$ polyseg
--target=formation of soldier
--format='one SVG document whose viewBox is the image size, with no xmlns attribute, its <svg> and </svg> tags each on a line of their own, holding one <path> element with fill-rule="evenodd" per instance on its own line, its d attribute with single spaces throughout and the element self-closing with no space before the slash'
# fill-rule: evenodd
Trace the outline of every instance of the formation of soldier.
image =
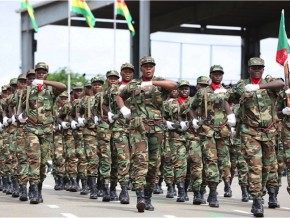
<svg viewBox="0 0 290 218">
<path fill-rule="evenodd" d="M 190 83 L 184 80 L 177 82 L 163 79 L 155 76 L 155 60 L 148 55 L 140 59 L 141 77 L 133 80 L 134 66 L 128 63 L 122 64 L 120 74 L 114 70 L 106 72 L 106 83 L 101 77 L 94 77 L 85 84 L 78 82 L 72 85 L 71 100 L 63 83 L 45 80 L 50 69 L 44 61 L 36 64 L 35 68 L 10 81 L 9 85 L 2 86 L 0 136 L 0 164 L 1 188 L 3 192 L 33 204 L 43 203 L 42 185 L 46 175 L 46 162 L 52 158 L 53 166 L 52 174 L 55 180 L 55 190 L 80 191 L 80 195 L 89 195 L 90 200 L 100 197 L 106 202 L 119 200 L 121 204 L 130 204 L 128 189 L 136 190 L 138 212 L 153 211 L 152 194 L 161 192 L 161 182 L 165 181 L 167 188 L 166 198 L 175 198 L 175 184 L 178 190 L 176 202 L 188 201 L 188 191 L 193 190 L 193 205 L 199 205 L 208 202 L 210 207 L 220 207 L 217 195 L 217 187 L 219 183 L 224 182 L 224 197 L 232 197 L 231 183 L 237 170 L 244 203 L 253 198 L 252 212 L 255 217 L 263 217 L 263 197 L 268 191 L 269 197 L 268 208 L 275 208 L 280 206 L 277 200 L 283 170 L 286 164 L 288 171 L 288 191 L 290 195 L 290 117 L 290 108 L 287 100 L 290 90 L 285 88 L 283 80 L 269 77 L 263 78 L 264 60 L 256 57 L 250 59 L 248 63 L 249 79 L 240 81 L 231 88 L 223 87 L 222 82 L 224 71 L 221 65 L 215 65 L 210 68 L 209 77 L 202 76 L 197 79 L 196 94 L 190 97 Z M 116 186 L 120 183 L 121 191 L 117 196 Z M 209 189 L 208 197 L 205 201 L 206 185 Z"/>
</svg>

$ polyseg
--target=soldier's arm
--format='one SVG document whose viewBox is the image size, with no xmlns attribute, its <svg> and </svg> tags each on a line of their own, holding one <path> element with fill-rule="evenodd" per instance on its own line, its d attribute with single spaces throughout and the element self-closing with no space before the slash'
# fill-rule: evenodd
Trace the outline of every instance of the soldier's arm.
<svg viewBox="0 0 290 218">
<path fill-rule="evenodd" d="M 51 86 L 57 90 L 57 91 L 62 92 L 66 90 L 66 85 L 62 83 L 54 81 L 44 80 L 44 84 L 50 86 Z"/>
<path fill-rule="evenodd" d="M 281 90 L 284 86 L 285 85 L 283 81 L 280 79 L 276 79 L 278 80 L 269 81 L 271 82 L 259 84 L 260 89 L 264 89 L 277 90 Z"/>
<path fill-rule="evenodd" d="M 157 80 L 153 80 L 152 83 L 152 85 L 158 86 L 169 91 L 171 91 L 177 89 L 177 83 L 175 81 L 167 80 L 163 80 L 161 81 Z"/>
<path fill-rule="evenodd" d="M 231 108 L 230 107 L 230 103 L 229 105 L 228 101 L 225 100 L 224 103 L 225 110 L 227 115 L 232 114 L 233 114 L 233 112 Z"/>
</svg>

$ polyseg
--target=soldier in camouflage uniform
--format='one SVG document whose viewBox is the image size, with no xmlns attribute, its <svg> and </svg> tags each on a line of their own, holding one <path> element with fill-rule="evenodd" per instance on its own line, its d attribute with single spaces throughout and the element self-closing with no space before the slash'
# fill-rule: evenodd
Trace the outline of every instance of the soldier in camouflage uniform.
<svg viewBox="0 0 290 218">
<path fill-rule="evenodd" d="M 26 74 L 27 81 L 27 85 L 31 85 L 33 81 L 36 77 L 36 74 L 34 69 L 29 69 Z"/>
<path fill-rule="evenodd" d="M 217 198 L 216 190 L 221 178 L 222 178 L 225 184 L 225 197 L 231 197 L 230 180 L 231 180 L 230 169 L 230 163 L 229 150 L 228 148 L 230 144 L 230 126 L 235 125 L 236 119 L 230 108 L 228 103 L 224 101 L 225 94 L 226 90 L 221 83 L 224 73 L 223 68 L 219 65 L 213 65 L 210 69 L 210 77 L 212 81 L 211 85 L 198 91 L 194 97 L 192 105 L 193 111 L 201 107 L 201 112 L 200 116 L 203 123 L 201 124 L 196 115 L 192 122 L 194 128 L 197 129 L 201 128 L 199 133 L 202 145 L 204 148 L 204 155 L 205 161 L 204 165 L 206 172 L 206 182 L 210 189 L 210 192 L 207 200 L 210 207 L 220 207 Z"/>
<path fill-rule="evenodd" d="M 76 129 L 78 124 L 72 117 L 72 103 L 70 102 L 66 102 L 61 108 L 59 112 L 59 120 L 60 120 L 63 131 L 63 136 L 64 144 L 66 148 L 66 171 L 68 175 L 70 180 L 70 184 L 69 191 L 73 192 L 77 192 L 78 190 L 77 173 L 77 169 L 78 159 L 76 155 L 76 146 L 73 135 L 73 129 Z M 80 82 L 78 82 L 73 85 L 73 92 L 78 92 L 81 98 L 83 91 L 83 84 Z"/>
<path fill-rule="evenodd" d="M 98 148 L 96 140 L 97 134 L 97 129 L 96 124 L 94 121 L 94 115 L 95 95 L 97 92 L 97 87 L 102 86 L 104 82 L 101 78 L 97 77 L 93 77 L 90 82 L 91 82 L 91 88 L 82 99 L 80 103 L 79 116 L 79 123 L 84 124 L 83 129 L 84 151 L 87 163 L 87 179 L 90 186 L 90 199 L 98 199 L 97 193 L 96 180 L 98 176 L 99 160 L 98 152 Z"/>
<path fill-rule="evenodd" d="M 270 172 L 274 166 L 277 171 L 277 161 L 275 151 L 275 138 L 276 134 L 275 121 L 275 112 L 274 103 L 277 95 L 275 90 L 280 90 L 283 86 L 283 81 L 279 79 L 272 79 L 266 80 L 262 78 L 264 70 L 264 60 L 257 57 L 248 59 L 248 71 L 250 75 L 250 79 L 242 80 L 232 90 L 229 94 L 229 102 L 240 102 L 241 112 L 242 110 L 241 123 L 241 143 L 243 144 L 245 151 L 245 158 L 248 164 L 249 170 L 249 192 L 254 198 L 251 212 L 257 217 L 265 216 L 262 203 L 263 187 L 263 183 L 267 182 L 269 197 L 269 208 L 278 207 L 275 191 L 278 186 L 277 177 L 269 178 Z"/>
<path fill-rule="evenodd" d="M 168 91 L 176 89 L 177 84 L 173 81 L 161 81 L 154 76 L 155 68 L 155 61 L 151 56 L 146 56 L 140 59 L 140 68 L 143 76 L 139 79 L 133 80 L 127 84 L 127 85 L 117 97 L 117 103 L 123 116 L 127 119 L 131 117 L 131 110 L 132 112 L 132 117 L 129 126 L 129 134 L 130 144 L 132 147 L 132 175 L 133 184 L 136 189 L 137 199 L 137 206 L 138 212 L 144 212 L 144 209 L 153 211 L 154 207 L 151 203 L 151 199 L 156 177 L 158 173 L 158 169 L 160 158 L 160 149 L 163 139 L 163 129 L 162 106 L 163 102 L 168 95 Z M 130 109 L 126 107 L 124 101 L 129 99 L 130 103 Z"/>
<path fill-rule="evenodd" d="M 119 182 L 121 186 L 121 192 L 119 198 L 121 204 L 129 204 L 129 199 L 128 188 L 129 182 L 130 158 L 131 150 L 129 142 L 128 130 L 128 126 L 125 119 L 121 116 L 117 117 L 118 111 L 118 107 L 116 101 L 116 95 L 133 79 L 134 65 L 127 63 L 121 65 L 121 74 L 122 80 L 119 85 L 112 84 L 104 100 L 104 104 L 108 112 L 108 119 L 110 123 L 110 127 L 112 131 L 111 140 L 112 163 L 111 176 L 111 184 L 110 188 L 111 200 L 119 200 L 115 198 L 116 188 L 117 182 Z"/>
<path fill-rule="evenodd" d="M 53 102 L 57 96 L 59 94 L 66 89 L 65 85 L 59 82 L 45 80 L 47 79 L 49 68 L 47 64 L 43 62 L 40 62 L 35 65 L 36 78 L 32 83 L 23 93 L 22 100 L 23 112 L 18 116 L 18 120 L 22 123 L 25 123 L 24 129 L 28 145 L 27 154 L 29 162 L 29 180 L 32 192 L 32 197 L 30 200 L 30 204 L 37 204 L 43 202 L 42 195 L 42 184 L 46 176 L 46 163 L 49 158 L 51 145 L 53 142 L 53 113 L 52 115 Z"/>
<path fill-rule="evenodd" d="M 187 153 L 186 140 L 184 131 L 188 130 L 189 124 L 188 126 L 188 121 L 184 121 L 182 115 L 184 109 L 183 107 L 185 102 L 188 98 L 190 89 L 189 88 L 189 82 L 184 80 L 179 83 L 178 90 L 179 94 L 177 99 L 174 99 L 168 102 L 168 104 L 164 104 L 164 119 L 166 120 L 166 124 L 169 131 L 169 143 L 171 154 L 171 159 L 173 167 L 175 178 L 175 182 L 178 188 L 178 193 L 177 202 L 185 202 L 185 180 L 187 168 Z M 188 107 L 190 109 L 190 103 Z"/>
</svg>

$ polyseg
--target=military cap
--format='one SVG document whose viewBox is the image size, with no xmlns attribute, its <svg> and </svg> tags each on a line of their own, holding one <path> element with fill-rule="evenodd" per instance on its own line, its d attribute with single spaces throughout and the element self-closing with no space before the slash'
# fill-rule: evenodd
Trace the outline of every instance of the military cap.
<svg viewBox="0 0 290 218">
<path fill-rule="evenodd" d="M 35 70 L 39 69 L 43 69 L 47 71 L 48 73 L 49 69 L 49 66 L 44 62 L 40 62 L 35 65 Z"/>
<path fill-rule="evenodd" d="M 60 97 L 68 97 L 68 92 L 67 91 L 63 91 L 59 96 Z"/>
<path fill-rule="evenodd" d="M 125 63 L 121 65 L 121 72 L 122 70 L 127 68 L 132 70 L 134 73 L 134 66 L 132 64 L 128 63 Z"/>
<path fill-rule="evenodd" d="M 75 82 L 77 83 L 73 84 L 73 88 L 72 86 L 73 90 L 78 89 L 83 89 L 83 85 L 82 82 Z"/>
<path fill-rule="evenodd" d="M 9 84 L 11 85 L 16 84 L 17 84 L 17 78 L 12 78 L 14 79 L 11 79 Z"/>
<path fill-rule="evenodd" d="M 86 81 L 84 86 L 87 87 L 91 87 L 92 86 L 91 81 Z"/>
<path fill-rule="evenodd" d="M 206 76 L 201 76 L 197 78 L 197 84 L 204 84 L 208 85 L 209 83 L 210 78 L 209 78 Z"/>
<path fill-rule="evenodd" d="M 7 91 L 8 87 L 8 85 L 3 85 L 1 88 L 2 91 Z"/>
<path fill-rule="evenodd" d="M 99 82 L 104 83 L 104 80 L 100 77 L 98 76 L 96 76 L 91 79 L 91 83 L 95 82 Z"/>
<path fill-rule="evenodd" d="M 264 64 L 264 60 L 258 57 L 252 57 L 254 58 L 250 58 L 248 62 L 248 67 L 253 66 L 264 66 L 262 67 L 266 66 Z"/>
<path fill-rule="evenodd" d="M 182 86 L 190 86 L 190 85 L 189 81 L 185 80 L 181 80 L 178 84 L 178 88 Z"/>
<path fill-rule="evenodd" d="M 213 65 L 210 69 L 210 73 L 217 71 L 223 72 L 221 73 L 224 74 L 223 67 L 220 65 Z"/>
<path fill-rule="evenodd" d="M 26 74 L 26 77 L 31 74 L 34 74 L 35 76 L 35 70 L 33 69 L 29 69 Z"/>
<path fill-rule="evenodd" d="M 110 70 L 112 71 L 108 71 L 106 74 L 107 79 L 109 76 L 117 76 L 119 79 L 119 73 L 115 70 Z"/>
<path fill-rule="evenodd" d="M 23 73 L 18 76 L 18 80 L 27 80 L 26 75 L 27 74 Z"/>
<path fill-rule="evenodd" d="M 150 56 L 146 56 L 142 57 L 139 61 L 140 66 L 141 66 L 145 64 L 150 63 L 154 65 L 155 67 L 156 64 L 154 58 L 153 58 Z"/>
</svg>

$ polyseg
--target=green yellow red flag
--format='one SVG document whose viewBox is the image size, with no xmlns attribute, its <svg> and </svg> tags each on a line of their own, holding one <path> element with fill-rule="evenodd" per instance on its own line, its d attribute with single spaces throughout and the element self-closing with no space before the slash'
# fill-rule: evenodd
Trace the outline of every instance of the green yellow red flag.
<svg viewBox="0 0 290 218">
<path fill-rule="evenodd" d="M 85 18 L 87 23 L 89 26 L 89 27 L 93 28 L 95 25 L 96 20 L 90 9 L 85 0 L 72 0 L 72 11 L 78 14 L 82 14 Z"/>
<path fill-rule="evenodd" d="M 132 17 L 126 4 L 124 0 L 116 0 L 116 14 L 119 15 L 124 16 L 127 22 L 129 30 L 130 30 L 133 37 L 135 34 L 135 30 L 132 23 Z"/>
<path fill-rule="evenodd" d="M 36 33 L 37 31 L 38 33 L 38 26 L 36 22 L 34 14 L 34 10 L 30 2 L 28 1 L 30 0 L 21 0 L 21 7 L 22 9 L 26 9 L 28 13 L 33 27 Z"/>
</svg>

